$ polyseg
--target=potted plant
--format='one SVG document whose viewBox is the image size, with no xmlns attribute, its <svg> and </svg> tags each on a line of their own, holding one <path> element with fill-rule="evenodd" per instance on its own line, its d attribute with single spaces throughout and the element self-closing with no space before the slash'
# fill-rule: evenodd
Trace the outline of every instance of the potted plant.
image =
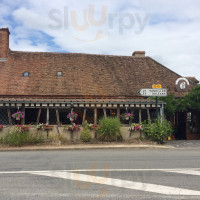
<svg viewBox="0 0 200 200">
<path fill-rule="evenodd" d="M 24 118 L 24 112 L 20 111 L 15 112 L 17 113 L 12 114 L 12 116 L 15 120 L 19 121 Z"/>
<path fill-rule="evenodd" d="M 41 123 L 36 126 L 37 130 L 43 130 L 43 123 Z"/>
<path fill-rule="evenodd" d="M 2 130 L 3 129 L 3 125 L 0 125 L 0 130 Z"/>
<path fill-rule="evenodd" d="M 125 120 L 133 119 L 133 117 L 131 113 L 125 113 L 120 116 L 123 120 Z"/>
<path fill-rule="evenodd" d="M 75 121 L 78 117 L 78 114 L 74 112 L 70 112 L 72 113 L 68 113 L 67 117 L 71 122 Z"/>
</svg>

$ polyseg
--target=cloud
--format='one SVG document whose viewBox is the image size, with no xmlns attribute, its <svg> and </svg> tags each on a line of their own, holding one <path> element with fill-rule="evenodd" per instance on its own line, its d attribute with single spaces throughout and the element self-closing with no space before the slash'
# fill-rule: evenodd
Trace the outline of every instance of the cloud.
<svg viewBox="0 0 200 200">
<path fill-rule="evenodd" d="M 199 69 L 200 63 L 199 55 L 200 53 L 200 43 L 199 39 L 200 31 L 200 12 L 199 14 L 200 1 L 196 0 L 187 0 L 183 1 L 177 0 L 171 1 L 149 0 L 138 0 L 132 1 L 128 0 L 124 1 L 119 0 L 111 1 L 105 0 L 99 1 L 85 0 L 84 2 L 79 0 L 59 0 L 55 1 L 43 0 L 18 0 L 14 3 L 10 0 L 3 0 L 0 7 L 0 23 L 4 25 L 9 24 L 11 31 L 11 49 L 21 50 L 44 51 L 62 51 L 79 53 L 111 54 L 112 55 L 131 55 L 134 50 L 145 50 L 147 54 L 182 76 L 195 76 L 200 79 Z"/>
</svg>

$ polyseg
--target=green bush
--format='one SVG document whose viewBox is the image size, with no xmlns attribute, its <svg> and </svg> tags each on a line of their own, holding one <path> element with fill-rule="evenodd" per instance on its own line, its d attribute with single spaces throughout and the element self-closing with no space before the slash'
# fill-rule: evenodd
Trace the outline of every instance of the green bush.
<svg viewBox="0 0 200 200">
<path fill-rule="evenodd" d="M 87 125 L 87 121 L 86 120 L 83 124 L 83 129 L 81 133 L 80 138 L 83 142 L 90 142 L 91 140 L 91 135 L 88 124 Z"/>
<path fill-rule="evenodd" d="M 28 144 L 35 144 L 42 143 L 44 142 L 44 138 L 43 134 L 39 133 L 31 133 L 28 131 L 21 131 L 17 128 L 15 127 L 12 132 L 11 132 L 0 138 L 0 144 L 4 145 L 15 146 L 22 146 Z"/>
<path fill-rule="evenodd" d="M 143 124 L 143 127 L 146 138 L 151 140 L 156 141 L 161 144 L 167 137 L 172 135 L 173 131 L 173 129 L 170 122 L 166 120 L 165 119 L 162 123 L 160 120 L 156 120 L 155 122 L 148 122 Z"/>
<path fill-rule="evenodd" d="M 120 127 L 121 125 L 119 119 L 110 117 L 106 118 L 102 118 L 99 122 L 98 137 L 98 139 L 99 139 L 103 141 L 118 141 L 123 139 L 120 133 Z"/>
</svg>

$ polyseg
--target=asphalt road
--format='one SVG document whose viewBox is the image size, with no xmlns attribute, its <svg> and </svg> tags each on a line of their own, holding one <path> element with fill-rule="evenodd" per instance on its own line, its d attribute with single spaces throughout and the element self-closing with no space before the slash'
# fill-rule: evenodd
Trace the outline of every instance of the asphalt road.
<svg viewBox="0 0 200 200">
<path fill-rule="evenodd" d="M 149 149 L 136 149 L 94 150 L 57 151 L 42 151 L 0 152 L 0 200 L 62 200 L 71 199 L 75 200 L 82 199 L 90 200 L 95 199 L 117 200 L 144 199 L 200 199 L 200 155 L 199 150 L 195 150 Z"/>
</svg>

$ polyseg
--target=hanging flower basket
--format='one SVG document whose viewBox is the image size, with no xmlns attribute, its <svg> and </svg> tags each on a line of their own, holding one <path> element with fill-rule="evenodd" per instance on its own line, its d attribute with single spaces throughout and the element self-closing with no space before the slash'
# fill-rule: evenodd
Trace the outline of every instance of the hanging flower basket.
<svg viewBox="0 0 200 200">
<path fill-rule="evenodd" d="M 19 121 L 24 118 L 24 112 L 20 111 L 15 112 L 17 113 L 12 114 L 12 116 L 15 120 Z"/>
<path fill-rule="evenodd" d="M 70 112 L 72 113 L 68 113 L 67 117 L 71 122 L 75 121 L 78 117 L 78 114 L 74 112 Z"/>
<path fill-rule="evenodd" d="M 123 120 L 125 120 L 133 119 L 133 117 L 131 113 L 125 113 L 120 116 Z"/>
</svg>

